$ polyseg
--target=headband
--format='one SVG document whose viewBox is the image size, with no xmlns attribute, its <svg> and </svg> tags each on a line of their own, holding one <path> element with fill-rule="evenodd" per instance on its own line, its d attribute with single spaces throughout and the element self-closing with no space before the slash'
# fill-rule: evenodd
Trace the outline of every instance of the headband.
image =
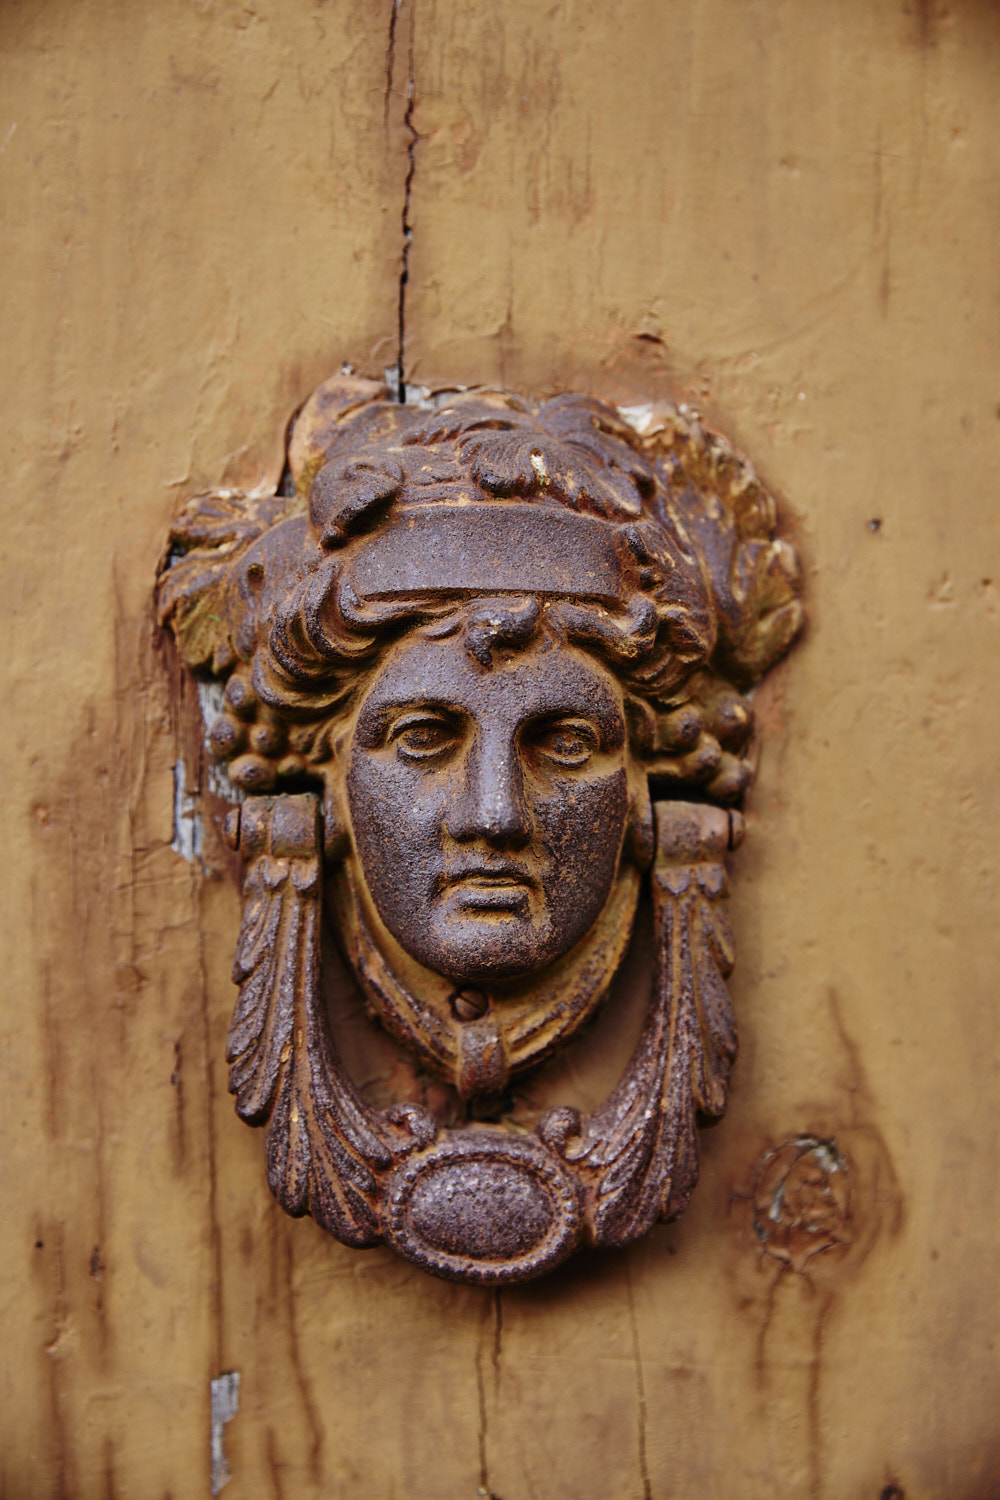
<svg viewBox="0 0 1000 1500">
<path fill-rule="evenodd" d="M 627 549 L 620 548 L 613 525 L 560 507 L 504 502 L 414 505 L 397 512 L 389 525 L 360 544 L 347 567 L 357 595 L 372 599 L 427 593 L 458 592 L 493 594 L 509 592 L 579 597 L 619 604 L 633 580 L 627 577 Z"/>
</svg>

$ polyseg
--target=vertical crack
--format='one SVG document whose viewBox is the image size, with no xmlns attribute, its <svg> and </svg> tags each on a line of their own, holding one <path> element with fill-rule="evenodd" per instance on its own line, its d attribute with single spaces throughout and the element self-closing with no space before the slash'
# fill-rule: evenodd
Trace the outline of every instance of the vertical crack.
<svg viewBox="0 0 1000 1500">
<path fill-rule="evenodd" d="M 493 1294 L 494 1324 L 494 1339 L 492 1357 L 495 1383 L 499 1386 L 503 1328 L 502 1315 L 501 1288 L 496 1287 Z"/>
<path fill-rule="evenodd" d="M 392 89 L 395 60 L 395 51 L 397 23 L 401 0 L 393 0 L 390 17 L 385 69 L 385 84 L 383 106 L 383 121 L 384 129 L 388 131 L 390 120 Z"/>
<path fill-rule="evenodd" d="M 490 1485 L 488 1443 L 489 1427 L 486 1382 L 486 1362 L 488 1353 L 491 1357 L 495 1396 L 499 1385 L 502 1342 L 502 1310 L 500 1288 L 494 1290 L 487 1314 L 492 1311 L 492 1317 L 486 1320 L 492 1322 L 492 1339 L 485 1321 L 481 1338 L 477 1346 L 475 1364 L 478 1401 L 478 1439 L 479 1483 L 476 1493 L 480 1500 L 499 1500 Z"/>
<path fill-rule="evenodd" d="M 485 1383 L 483 1341 L 477 1347 L 475 1360 L 478 1404 L 478 1437 L 479 1483 L 476 1495 L 483 1497 L 491 1497 L 488 1464 L 488 1418 Z"/>
<path fill-rule="evenodd" d="M 413 124 L 414 100 L 415 15 L 412 2 L 410 8 L 406 94 L 406 104 L 403 121 L 407 136 L 407 168 L 404 185 L 404 197 L 401 217 L 402 239 L 402 256 L 399 282 L 397 360 L 397 398 L 402 404 L 406 398 L 405 346 L 406 326 L 406 296 L 409 277 L 409 261 L 413 235 L 410 220 L 411 195 L 415 169 L 416 146 L 419 136 Z M 390 65 L 394 57 L 396 21 L 400 0 L 394 0 L 390 29 Z"/>
<path fill-rule="evenodd" d="M 628 1275 L 628 1308 L 635 1370 L 637 1409 L 638 1462 L 642 1487 L 643 1500 L 652 1500 L 652 1490 L 647 1457 L 647 1415 L 645 1385 L 631 1274 Z"/>
</svg>

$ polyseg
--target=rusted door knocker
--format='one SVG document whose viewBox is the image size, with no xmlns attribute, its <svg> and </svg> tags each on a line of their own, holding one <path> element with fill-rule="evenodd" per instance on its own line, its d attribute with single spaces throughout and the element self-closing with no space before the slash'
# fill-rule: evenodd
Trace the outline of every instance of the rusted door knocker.
<svg viewBox="0 0 1000 1500">
<path fill-rule="evenodd" d="M 526 1280 L 558 1264 L 580 1244 L 623 1245 L 685 1209 L 698 1173 L 697 1117 L 723 1113 L 737 1034 L 725 983 L 733 962 L 723 859 L 742 837 L 741 801 L 752 775 L 753 713 L 744 693 L 786 650 L 802 624 L 795 552 L 776 536 L 775 504 L 747 464 L 682 407 L 649 407 L 634 424 L 609 405 L 573 394 L 536 404 L 497 390 L 472 390 L 402 406 L 378 383 L 342 375 L 320 386 L 298 416 L 289 442 L 289 481 L 276 496 L 219 492 L 193 499 L 173 530 L 159 583 L 159 612 L 192 672 L 226 684 L 209 740 L 239 799 L 226 827 L 245 864 L 242 921 L 233 974 L 240 989 L 227 1044 L 231 1087 L 242 1119 L 266 1127 L 268 1180 L 281 1205 L 356 1247 L 384 1242 L 431 1273 L 481 1284 Z M 656 952 L 646 1023 L 621 1081 L 594 1112 L 550 1108 L 530 1133 L 481 1122 L 451 1129 L 413 1100 L 377 1111 L 340 1064 L 320 992 L 320 931 L 325 906 L 367 1006 L 392 1036 L 469 1101 L 494 1096 L 568 1040 L 602 1003 L 626 953 L 639 901 L 651 900 Z"/>
</svg>

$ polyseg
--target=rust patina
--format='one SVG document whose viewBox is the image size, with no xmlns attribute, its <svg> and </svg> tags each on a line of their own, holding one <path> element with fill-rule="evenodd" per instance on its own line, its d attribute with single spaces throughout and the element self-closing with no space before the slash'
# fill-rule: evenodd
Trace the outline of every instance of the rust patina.
<svg viewBox="0 0 1000 1500">
<path fill-rule="evenodd" d="M 698 1175 L 697 1118 L 722 1114 L 737 1035 L 725 984 L 733 960 L 723 858 L 742 836 L 741 801 L 752 775 L 753 713 L 744 693 L 788 647 L 802 623 L 794 551 L 776 536 L 775 506 L 747 463 L 681 408 L 647 410 L 640 431 L 608 404 L 573 394 L 536 404 L 505 392 L 478 389 L 402 406 L 379 384 L 343 375 L 322 385 L 298 416 L 289 443 L 289 478 L 276 496 L 217 493 L 193 499 L 175 527 L 159 585 L 159 609 L 191 671 L 226 684 L 209 740 L 240 798 L 227 827 L 247 866 L 234 977 L 240 989 L 229 1037 L 230 1086 L 243 1119 L 266 1127 L 269 1182 L 280 1203 L 356 1247 L 384 1242 L 434 1274 L 486 1284 L 527 1279 L 557 1264 L 582 1243 L 621 1246 L 684 1209 Z M 467 1102 L 501 1096 L 513 1076 L 551 1056 L 599 1007 L 624 957 L 640 901 L 651 901 L 656 948 L 646 1023 L 621 1081 L 595 1112 L 553 1107 L 530 1134 L 480 1122 L 451 1129 L 413 1100 L 375 1110 L 345 1073 L 332 1040 L 320 990 L 320 923 L 325 904 L 365 1002 L 391 1035 Z"/>
</svg>

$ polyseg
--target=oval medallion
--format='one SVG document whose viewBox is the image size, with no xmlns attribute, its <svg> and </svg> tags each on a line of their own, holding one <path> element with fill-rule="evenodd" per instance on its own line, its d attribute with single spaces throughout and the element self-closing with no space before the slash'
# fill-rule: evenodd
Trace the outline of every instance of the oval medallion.
<svg viewBox="0 0 1000 1500">
<path fill-rule="evenodd" d="M 422 1268 L 441 1276 L 490 1284 L 526 1279 L 549 1269 L 572 1252 L 579 1237 L 581 1221 L 578 1189 L 570 1176 L 535 1137 L 511 1137 L 481 1129 L 447 1139 L 399 1168 L 388 1185 L 384 1231 L 395 1249 Z"/>
</svg>

